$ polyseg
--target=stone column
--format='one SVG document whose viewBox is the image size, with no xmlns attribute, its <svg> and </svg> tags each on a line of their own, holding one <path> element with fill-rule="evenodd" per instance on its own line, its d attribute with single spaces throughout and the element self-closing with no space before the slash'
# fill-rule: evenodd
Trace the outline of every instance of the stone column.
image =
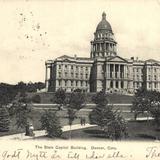
<svg viewBox="0 0 160 160">
<path fill-rule="evenodd" d="M 115 64 L 113 64 L 113 78 L 115 78 Z"/>
<path fill-rule="evenodd" d="M 118 65 L 118 78 L 120 78 L 120 65 Z"/>
<path fill-rule="evenodd" d="M 119 89 L 121 89 L 121 81 L 118 81 L 119 85 L 118 83 Z"/>
<path fill-rule="evenodd" d="M 124 74 L 123 72 L 124 76 L 124 80 L 126 77 L 126 66 L 124 64 Z"/>
<path fill-rule="evenodd" d="M 108 78 L 110 78 L 110 64 L 108 64 Z"/>
<path fill-rule="evenodd" d="M 117 88 L 115 86 L 115 82 L 117 81 L 113 80 L 113 89 Z"/>
<path fill-rule="evenodd" d="M 46 61 L 45 65 L 46 69 L 45 74 L 45 83 L 46 91 L 48 91 L 48 65 Z"/>
</svg>

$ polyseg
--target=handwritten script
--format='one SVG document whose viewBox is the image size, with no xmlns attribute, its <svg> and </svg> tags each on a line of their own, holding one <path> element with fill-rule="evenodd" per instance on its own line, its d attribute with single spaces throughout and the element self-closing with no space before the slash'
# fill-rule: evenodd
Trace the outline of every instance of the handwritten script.
<svg viewBox="0 0 160 160">
<path fill-rule="evenodd" d="M 55 145 L 51 146 L 45 145 L 34 145 L 34 149 L 22 148 L 10 149 L 6 150 L 0 149 L 0 160 L 50 160 L 55 160 L 53 159 L 60 160 L 68 160 L 66 159 L 73 160 L 82 160 L 80 159 L 87 160 L 92 160 L 96 159 L 103 160 L 115 159 L 119 160 L 124 159 L 131 160 L 135 158 L 136 156 L 128 150 L 128 152 L 117 147 L 111 146 L 69 146 L 65 145 L 63 146 Z M 160 147 L 156 146 L 150 146 L 145 148 L 143 156 L 144 159 L 160 159 Z"/>
</svg>

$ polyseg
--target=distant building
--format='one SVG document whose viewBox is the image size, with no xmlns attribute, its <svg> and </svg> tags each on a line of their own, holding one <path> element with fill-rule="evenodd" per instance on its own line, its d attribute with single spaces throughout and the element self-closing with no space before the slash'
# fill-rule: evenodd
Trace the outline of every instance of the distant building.
<svg viewBox="0 0 160 160">
<path fill-rule="evenodd" d="M 138 88 L 143 87 L 149 90 L 155 90 L 160 91 L 160 62 L 155 60 L 151 59 L 144 61 L 140 60 L 137 58 L 132 57 L 129 59 L 123 58 L 117 55 L 117 42 L 115 41 L 114 34 L 111 27 L 109 23 L 106 19 L 106 15 L 104 12 L 102 15 L 102 19 L 98 25 L 94 34 L 94 38 L 91 42 L 91 47 L 90 58 L 80 57 L 76 56 L 72 57 L 65 55 L 59 57 L 54 60 L 49 60 L 45 62 L 46 68 L 46 91 L 55 91 L 60 88 L 62 88 L 68 92 L 72 92 L 74 90 L 79 88 L 85 92 L 97 92 L 103 90 L 112 93 L 117 92 L 123 94 L 134 93 Z"/>
</svg>

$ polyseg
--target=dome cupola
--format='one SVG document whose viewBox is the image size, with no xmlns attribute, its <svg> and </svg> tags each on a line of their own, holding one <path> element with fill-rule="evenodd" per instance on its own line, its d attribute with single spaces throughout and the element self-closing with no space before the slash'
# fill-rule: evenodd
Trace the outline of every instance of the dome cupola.
<svg viewBox="0 0 160 160">
<path fill-rule="evenodd" d="M 96 32 L 99 31 L 107 31 L 112 32 L 112 30 L 111 26 L 107 20 L 106 19 L 106 14 L 104 11 L 102 14 L 102 19 L 97 26 L 96 31 Z"/>
<path fill-rule="evenodd" d="M 98 24 L 96 30 L 94 34 L 94 39 L 95 40 L 91 41 L 91 58 L 95 58 L 99 57 L 103 58 L 116 56 L 117 54 L 116 48 L 117 42 L 115 41 L 114 34 L 112 31 L 111 25 L 110 24 L 106 19 L 106 14 L 104 11 L 102 14 L 102 19 Z"/>
</svg>

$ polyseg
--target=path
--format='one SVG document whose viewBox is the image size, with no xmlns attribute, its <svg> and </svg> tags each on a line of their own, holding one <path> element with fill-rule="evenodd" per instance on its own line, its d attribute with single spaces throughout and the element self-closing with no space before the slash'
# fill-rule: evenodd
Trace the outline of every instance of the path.
<svg viewBox="0 0 160 160">
<path fill-rule="evenodd" d="M 27 136 L 25 136 L 25 133 L 18 133 L 20 134 L 16 134 L 4 136 L 0 137 L 0 140 L 22 140 L 33 139 L 33 137 Z M 87 124 L 84 126 L 79 125 L 81 124 L 74 124 L 76 125 L 72 125 L 71 130 L 75 130 L 80 129 L 92 127 L 97 125 L 93 125 Z M 46 134 L 45 130 L 36 130 L 35 132 L 34 130 L 35 136 L 35 138 L 42 136 L 45 136 Z M 63 132 L 68 131 L 70 130 L 70 126 L 68 124 L 66 127 L 65 125 L 62 129 Z"/>
</svg>

